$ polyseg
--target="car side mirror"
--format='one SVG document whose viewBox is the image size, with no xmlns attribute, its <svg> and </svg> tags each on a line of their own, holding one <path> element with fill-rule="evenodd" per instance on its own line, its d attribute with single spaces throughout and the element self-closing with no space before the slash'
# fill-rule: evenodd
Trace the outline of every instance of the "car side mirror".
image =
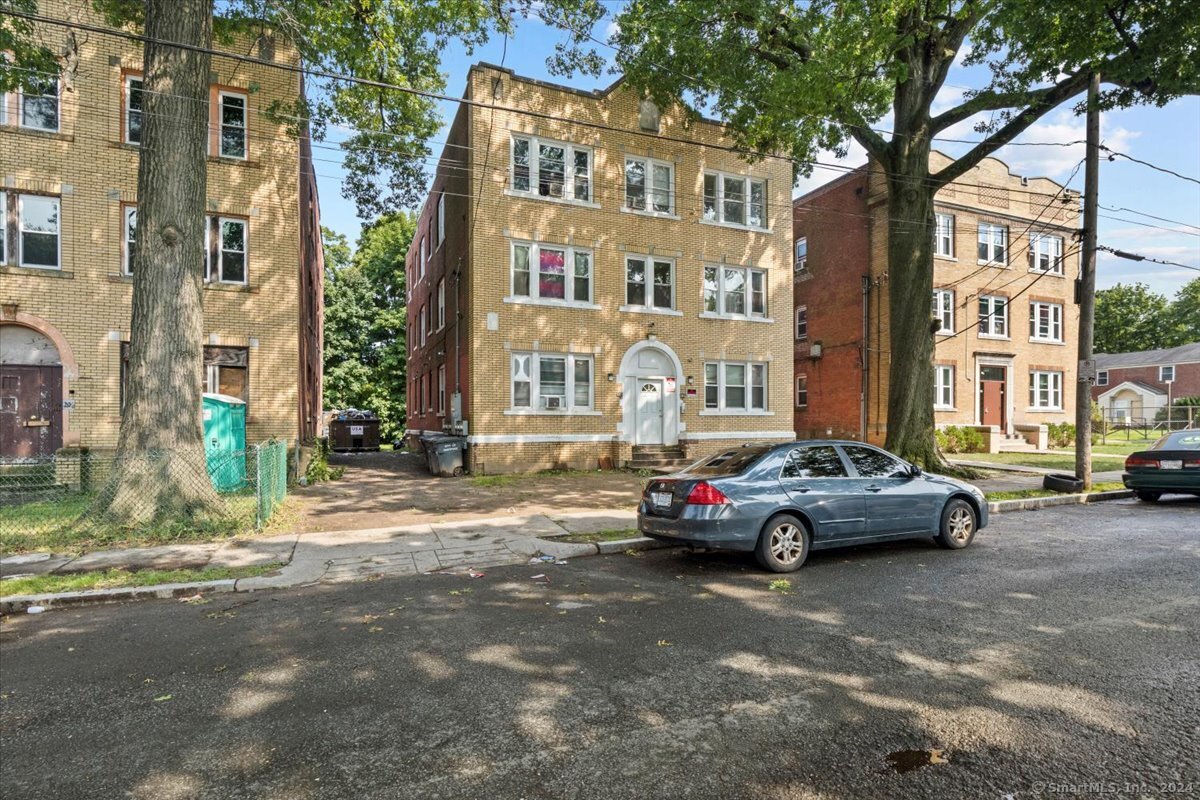
<svg viewBox="0 0 1200 800">
<path fill-rule="evenodd" d="M 921 469 L 918 465 L 910 464 L 908 473 L 910 478 L 915 478 L 919 477 L 923 474 Z"/>
</svg>

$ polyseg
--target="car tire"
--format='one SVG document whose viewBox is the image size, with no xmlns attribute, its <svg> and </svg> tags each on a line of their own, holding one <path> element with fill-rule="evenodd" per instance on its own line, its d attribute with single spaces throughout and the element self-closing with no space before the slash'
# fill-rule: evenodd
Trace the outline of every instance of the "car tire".
<svg viewBox="0 0 1200 800">
<path fill-rule="evenodd" d="M 1044 476 L 1043 483 L 1043 488 L 1056 492 L 1069 493 L 1078 493 L 1082 491 L 1084 486 L 1083 481 L 1078 479 L 1072 475 L 1058 474 L 1053 474 Z"/>
<path fill-rule="evenodd" d="M 942 513 L 938 535 L 934 537 L 938 545 L 944 548 L 956 550 L 965 548 L 972 543 L 978 529 L 978 515 L 970 503 L 961 498 L 952 498 L 945 506 Z"/>
<path fill-rule="evenodd" d="M 764 569 L 778 573 L 793 572 L 803 565 L 808 555 L 810 544 L 810 536 L 805 524 L 791 514 L 779 514 L 769 519 L 760 534 L 755 550 L 756 559 Z"/>
<path fill-rule="evenodd" d="M 1156 502 L 1160 499 L 1162 492 L 1138 490 L 1134 492 L 1136 496 L 1140 501 L 1147 502 Z"/>
</svg>

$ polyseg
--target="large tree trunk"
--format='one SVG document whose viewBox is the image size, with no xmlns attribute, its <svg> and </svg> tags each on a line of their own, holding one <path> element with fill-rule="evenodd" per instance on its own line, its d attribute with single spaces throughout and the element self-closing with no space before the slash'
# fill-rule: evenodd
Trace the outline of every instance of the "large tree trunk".
<svg viewBox="0 0 1200 800">
<path fill-rule="evenodd" d="M 95 509 L 122 524 L 136 525 L 159 520 L 197 518 L 218 513 L 223 509 L 206 471 L 200 408 L 201 402 L 203 312 L 202 303 L 205 232 L 206 160 L 208 133 L 210 55 L 160 43 L 174 42 L 208 48 L 212 40 L 212 0 L 146 0 L 144 68 L 144 109 L 138 181 L 137 246 L 133 263 L 134 278 L 127 385 L 116 467 Z"/>
</svg>

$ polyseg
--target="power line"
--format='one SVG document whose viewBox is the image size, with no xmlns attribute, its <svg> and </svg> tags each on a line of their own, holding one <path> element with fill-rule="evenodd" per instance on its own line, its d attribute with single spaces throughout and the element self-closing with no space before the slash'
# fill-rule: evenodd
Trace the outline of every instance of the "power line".
<svg viewBox="0 0 1200 800">
<path fill-rule="evenodd" d="M 1177 267 L 1200 272 L 1200 267 L 1197 267 L 1172 261 L 1159 259 L 1134 253 L 1128 252 L 1102 245 L 1098 245 L 1097 249 L 1107 252 L 1120 258 L 1137 262 L 1151 262 L 1157 264 Z"/>
<path fill-rule="evenodd" d="M 1113 161 L 1116 157 L 1124 158 L 1132 162 L 1140 164 L 1154 170 L 1200 185 L 1200 179 L 1182 174 L 1170 169 L 1159 166 L 1147 161 L 1119 152 L 1113 150 L 1101 144 L 1100 149 L 1110 154 L 1108 160 Z"/>
</svg>

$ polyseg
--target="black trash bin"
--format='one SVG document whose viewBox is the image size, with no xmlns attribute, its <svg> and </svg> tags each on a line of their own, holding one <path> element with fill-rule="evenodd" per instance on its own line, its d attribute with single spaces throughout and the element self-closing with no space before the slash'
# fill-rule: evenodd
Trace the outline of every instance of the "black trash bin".
<svg viewBox="0 0 1200 800">
<path fill-rule="evenodd" d="M 444 477 L 458 477 L 464 473 L 464 455 L 467 443 L 466 437 L 452 436 L 444 436 L 426 441 L 426 449 L 429 469 L 432 474 Z"/>
</svg>

